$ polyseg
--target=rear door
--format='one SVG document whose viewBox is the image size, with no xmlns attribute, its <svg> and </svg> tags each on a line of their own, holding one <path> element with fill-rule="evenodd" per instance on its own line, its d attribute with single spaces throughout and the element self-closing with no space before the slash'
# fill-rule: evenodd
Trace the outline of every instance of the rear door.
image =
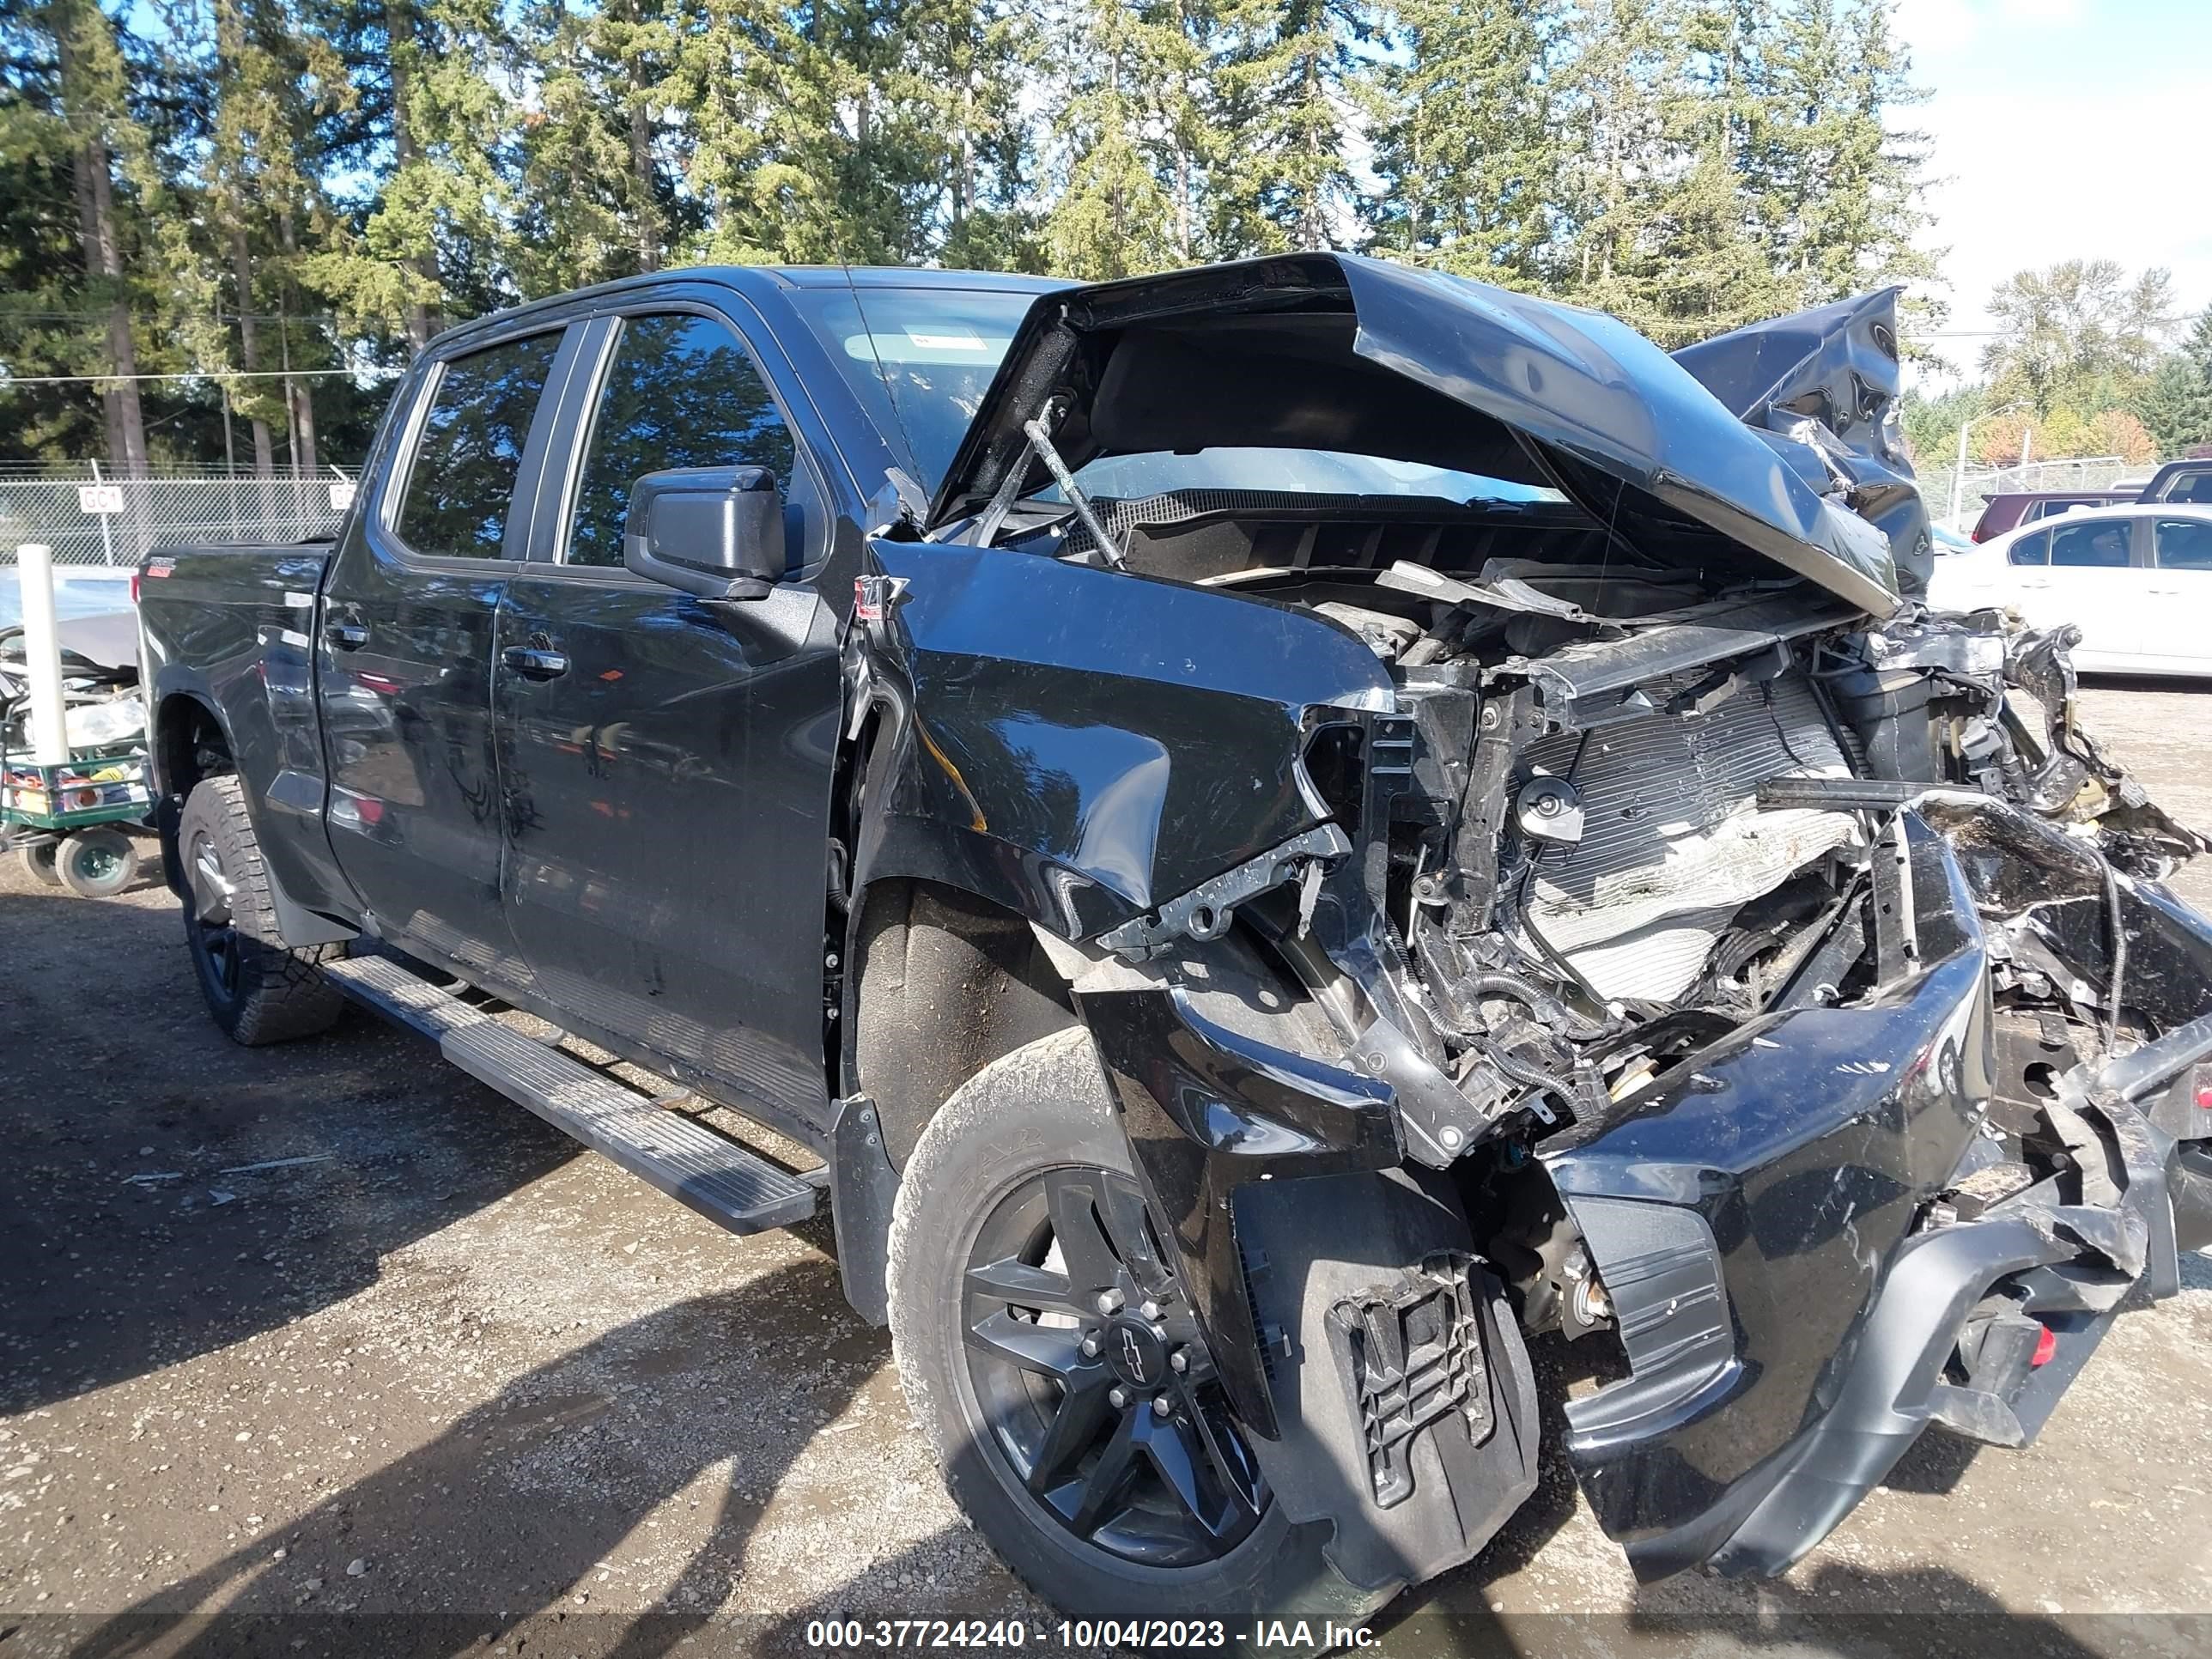
<svg viewBox="0 0 2212 1659">
<path fill-rule="evenodd" d="M 482 343 L 466 341 L 419 380 L 400 436 L 330 575 L 322 611 L 318 698 L 331 787 L 326 815 L 334 854 L 380 933 L 483 982 L 527 987 L 527 975 L 507 933 L 500 891 L 502 823 L 489 709 L 497 606 L 531 516 L 514 503 L 528 500 L 544 450 L 557 388 L 575 356 L 569 330 L 541 325 Z"/>
<path fill-rule="evenodd" d="M 508 847 L 504 898 L 511 932 L 544 995 L 580 1023 L 649 1050 L 672 1072 L 730 1091 L 804 1135 L 826 1124 L 823 993 L 829 797 L 840 695 L 836 616 L 817 589 L 830 538 L 826 471 L 794 430 L 750 339 L 729 314 L 645 300 L 637 310 L 598 319 L 563 421 L 568 463 L 541 485 L 541 535 L 509 582 L 500 612 L 495 690 Z M 791 576 L 763 600 L 704 602 L 632 574 L 622 565 L 623 525 L 634 479 L 662 468 L 766 465 L 785 489 Z"/>
<path fill-rule="evenodd" d="M 2144 613 L 2142 666 L 2167 672 L 2212 675 L 2212 520 L 2175 516 L 2154 518 L 2150 522 L 2152 568 L 2148 574 L 2149 599 Z"/>
<path fill-rule="evenodd" d="M 2141 521 L 2126 518 L 2075 519 L 2069 515 L 2053 521 L 2050 528 L 2014 543 L 2010 552 L 2022 612 L 2033 627 L 2048 629 L 2070 623 L 2080 624 L 2083 635 L 2075 662 L 2085 668 L 2123 668 L 2141 649 L 2148 573 L 2137 564 L 2136 543 Z"/>
</svg>

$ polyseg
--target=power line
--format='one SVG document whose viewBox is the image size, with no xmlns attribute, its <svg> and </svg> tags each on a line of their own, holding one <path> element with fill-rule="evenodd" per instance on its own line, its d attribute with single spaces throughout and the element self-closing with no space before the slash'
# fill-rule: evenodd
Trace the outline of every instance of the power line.
<svg viewBox="0 0 2212 1659">
<path fill-rule="evenodd" d="M 208 314 L 216 321 L 251 320 L 259 322 L 329 324 L 334 326 L 342 325 L 343 319 L 333 313 L 244 313 L 219 310 Z M 110 314 L 108 309 L 70 310 L 25 309 L 0 304 L 0 320 L 14 318 L 59 319 L 105 320 Z M 141 316 L 133 320 L 153 320 Z"/>
<path fill-rule="evenodd" d="M 404 374 L 403 368 L 373 366 L 360 368 L 251 371 L 210 370 L 168 374 L 100 374 L 22 376 L 0 375 L 0 392 L 18 386 L 91 384 L 106 384 L 125 381 L 220 381 L 236 380 L 309 378 L 337 375 L 380 378 Z"/>
</svg>

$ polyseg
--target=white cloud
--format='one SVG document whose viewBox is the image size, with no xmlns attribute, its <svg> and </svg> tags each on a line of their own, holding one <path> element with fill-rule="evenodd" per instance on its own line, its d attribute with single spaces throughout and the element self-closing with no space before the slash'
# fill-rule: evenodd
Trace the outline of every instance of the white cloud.
<svg viewBox="0 0 2212 1659">
<path fill-rule="evenodd" d="M 1953 329 L 1983 327 L 1990 289 L 2017 270 L 2075 258 L 2109 258 L 2132 270 L 2155 265 L 2172 270 L 2177 299 L 2191 310 L 2212 299 L 2212 224 L 2198 211 L 2185 181 L 2159 158 L 2192 155 L 2201 142 L 2206 96 L 2199 87 L 2106 87 L 2024 96 L 1999 91 L 1946 93 L 1921 113 L 1935 143 L 1930 172 L 1941 180 L 1926 201 L 1936 221 L 1928 240 L 1948 250 L 1942 264 L 1951 289 Z"/>
<path fill-rule="evenodd" d="M 1994 32 L 2071 23 L 2081 16 L 2081 0 L 1900 0 L 1896 16 L 1900 33 L 1919 51 L 1934 53 L 1953 52 Z"/>
<path fill-rule="evenodd" d="M 1923 202 L 1936 221 L 1922 239 L 1941 258 L 1952 337 L 1931 343 L 1971 374 L 1983 342 L 1966 335 L 1988 326 L 1987 303 L 1993 286 L 2018 270 L 2075 258 L 2110 258 L 2132 270 L 2160 265 L 2171 270 L 2178 309 L 2191 313 L 2212 301 L 2212 225 L 2197 214 L 2172 161 L 2199 152 L 2207 94 L 2192 65 L 2210 35 L 2186 6 L 2152 20 L 2140 0 L 2089 6 L 2078 0 L 1899 0 L 1898 31 L 1913 52 L 1915 78 L 1932 92 L 1926 104 L 1901 112 L 1901 121 L 1930 137 L 1929 189 Z"/>
</svg>

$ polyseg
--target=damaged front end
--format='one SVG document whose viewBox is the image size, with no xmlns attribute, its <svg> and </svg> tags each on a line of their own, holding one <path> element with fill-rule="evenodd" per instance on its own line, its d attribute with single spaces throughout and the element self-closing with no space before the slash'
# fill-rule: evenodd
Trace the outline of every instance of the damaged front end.
<svg viewBox="0 0 2212 1659">
<path fill-rule="evenodd" d="M 2161 884 L 2203 842 L 2163 815 L 2079 726 L 2066 635 L 2028 636 L 1997 616 L 1938 617 L 1913 601 L 1927 526 L 1894 437 L 1895 317 L 1878 295 L 1665 357 L 1607 319 L 1357 260 L 1308 258 L 1112 285 L 1040 301 L 969 436 L 929 521 L 878 539 L 850 652 L 853 726 L 887 732 L 856 856 L 861 873 L 941 879 L 1030 917 L 1097 1044 L 1162 1237 L 1177 1255 L 1227 1398 L 1291 1518 L 1330 1523 L 1335 1565 L 1357 1584 L 1413 1582 L 1470 1556 L 1534 1487 L 1537 1410 L 1524 1334 L 1589 1343 L 1614 1379 L 1567 1404 L 1566 1450 L 1601 1522 L 1647 1578 L 1695 1566 L 1777 1573 L 1825 1537 L 1929 1423 L 2004 1446 L 2031 1440 L 2124 1300 L 2173 1292 L 2179 1251 L 2212 1240 L 2212 928 Z M 1484 473 L 1519 492 L 1491 501 L 1207 487 L 1114 496 L 1097 485 L 1118 457 L 1299 447 Z"/>
</svg>

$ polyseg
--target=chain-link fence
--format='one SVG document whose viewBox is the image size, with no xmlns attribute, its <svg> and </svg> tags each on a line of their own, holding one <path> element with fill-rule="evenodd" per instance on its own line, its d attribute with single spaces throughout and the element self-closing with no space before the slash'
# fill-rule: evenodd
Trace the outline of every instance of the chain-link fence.
<svg viewBox="0 0 2212 1659">
<path fill-rule="evenodd" d="M 2131 462 L 2117 456 L 2032 460 L 2024 465 L 1997 467 L 1971 464 L 1960 474 L 1948 461 L 1917 466 L 1916 477 L 1932 520 L 1962 534 L 1970 531 L 1990 496 L 2008 492 L 2109 491 L 2126 483 L 2145 483 L 2160 464 Z"/>
<path fill-rule="evenodd" d="M 57 565 L 134 565 L 147 550 L 163 546 L 222 541 L 290 542 L 333 535 L 353 495 L 354 478 L 334 466 L 313 474 L 286 473 L 267 477 L 233 475 L 216 469 L 164 469 L 151 477 L 117 478 L 105 468 L 91 465 L 81 470 L 0 468 L 0 566 L 13 566 L 15 547 L 28 541 L 52 545 Z"/>
<path fill-rule="evenodd" d="M 284 473 L 264 478 L 228 473 L 222 469 L 164 469 L 153 477 L 119 480 L 105 468 L 31 469 L 0 465 L 0 566 L 12 566 L 16 545 L 27 541 L 50 544 L 58 564 L 132 566 L 150 548 L 221 541 L 287 542 L 333 535 L 352 496 L 353 476 L 334 466 L 311 475 Z M 1916 475 L 1932 520 L 1962 533 L 1971 529 L 1991 495 L 2020 491 L 2108 490 L 2123 483 L 2146 479 L 2157 465 L 2107 456 L 2042 460 L 2006 468 L 1969 465 L 1954 489 L 1954 468 L 1947 462 L 1922 465 Z"/>
</svg>

